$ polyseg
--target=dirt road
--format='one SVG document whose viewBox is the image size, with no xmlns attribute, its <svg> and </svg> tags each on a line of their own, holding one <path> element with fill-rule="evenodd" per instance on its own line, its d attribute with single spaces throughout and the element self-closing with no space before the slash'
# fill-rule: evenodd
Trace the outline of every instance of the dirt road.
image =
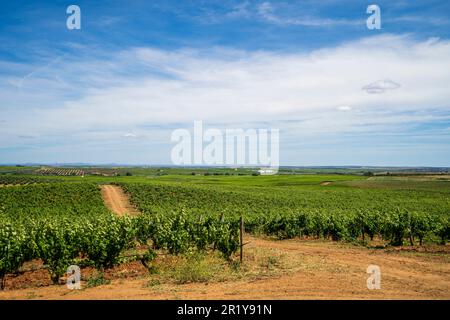
<svg viewBox="0 0 450 320">
<path fill-rule="evenodd" d="M 438 252 L 415 252 L 379 249 L 368 249 L 363 247 L 331 242 L 298 239 L 279 241 L 247 237 L 250 244 L 246 247 L 245 262 L 250 269 L 260 266 L 262 261 L 258 261 L 256 252 L 263 250 L 271 256 L 283 257 L 283 265 L 277 267 L 279 271 L 275 274 L 259 272 L 250 277 L 245 276 L 231 280 L 216 282 L 180 284 L 170 283 L 160 283 L 153 279 L 158 275 L 149 275 L 138 262 L 117 267 L 111 284 L 71 291 L 62 285 L 58 286 L 50 285 L 0 292 L 0 299 L 450 299 L 450 253 L 448 245 Z M 378 265 L 381 269 L 381 290 L 368 290 L 366 282 L 369 275 L 366 271 L 369 264 Z M 44 279 L 48 279 L 45 269 L 40 276 Z M 13 286 L 15 279 L 9 279 L 9 285 Z M 28 275 L 27 279 L 31 279 L 32 275 Z"/>
<path fill-rule="evenodd" d="M 136 215 L 138 212 L 131 204 L 128 197 L 125 193 L 119 186 L 111 185 L 102 185 L 102 195 L 105 203 L 108 208 L 118 215 L 122 215 L 127 214 L 132 215 Z"/>
</svg>

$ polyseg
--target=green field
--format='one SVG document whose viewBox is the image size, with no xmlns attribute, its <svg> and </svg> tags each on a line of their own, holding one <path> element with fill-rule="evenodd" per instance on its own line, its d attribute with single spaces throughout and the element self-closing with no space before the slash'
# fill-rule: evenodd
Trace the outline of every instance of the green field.
<svg viewBox="0 0 450 320">
<path fill-rule="evenodd" d="M 83 177 L 40 176 L 17 174 L 0 175 L 0 274 L 3 280 L 7 274 L 16 272 L 24 262 L 35 259 L 43 260 L 53 280 L 57 281 L 71 263 L 85 264 L 104 269 L 120 263 L 125 252 L 143 246 L 148 249 L 136 257 L 149 264 L 161 250 L 172 254 L 180 254 L 195 248 L 202 251 L 219 250 L 228 261 L 239 248 L 239 224 L 242 216 L 246 232 L 278 238 L 307 237 L 346 241 L 366 246 L 373 238 L 387 245 L 425 245 L 435 243 L 445 244 L 450 237 L 450 183 L 448 176 L 382 177 L 365 177 L 361 175 L 326 174 L 261 176 L 221 174 L 216 175 L 192 174 L 186 169 L 175 174 L 160 175 L 156 174 L 133 175 L 109 176 L 87 175 Z M 100 190 L 101 184 L 116 184 L 122 187 L 141 214 L 135 217 L 118 217 L 105 207 Z"/>
</svg>

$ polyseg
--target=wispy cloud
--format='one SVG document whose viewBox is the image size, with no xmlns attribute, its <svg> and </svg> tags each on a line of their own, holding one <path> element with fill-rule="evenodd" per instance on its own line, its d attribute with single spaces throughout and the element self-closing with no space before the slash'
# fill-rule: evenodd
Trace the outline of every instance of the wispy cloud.
<svg viewBox="0 0 450 320">
<path fill-rule="evenodd" d="M 383 20 L 386 21 L 384 22 L 391 23 L 401 22 L 412 23 L 419 23 L 423 25 L 445 26 L 450 24 L 450 19 L 449 19 L 445 17 L 427 16 L 413 15 L 399 15 L 401 16 L 393 17 L 389 17 Z"/>
<path fill-rule="evenodd" d="M 367 85 L 362 88 L 365 91 L 370 94 L 380 94 L 384 93 L 389 90 L 395 90 L 401 87 L 401 85 L 391 80 L 387 79 L 383 80 L 379 80 Z"/>
<path fill-rule="evenodd" d="M 194 20 L 200 23 L 209 24 L 223 23 L 228 21 L 243 20 L 261 21 L 270 24 L 275 24 L 279 26 L 290 26 L 294 25 L 298 26 L 315 27 L 347 26 L 360 25 L 365 25 L 365 20 L 327 17 L 326 18 L 314 15 L 307 15 L 303 14 L 292 17 L 292 12 L 284 8 L 284 10 L 278 10 L 280 9 L 276 2 L 244 1 L 233 4 L 223 3 L 220 9 L 214 8 L 207 6 L 200 6 L 199 13 L 186 17 Z M 304 2 L 297 4 L 289 4 L 289 8 L 296 8 L 295 12 L 306 5 Z M 184 12 L 182 15 L 185 16 Z"/>
<path fill-rule="evenodd" d="M 303 16 L 294 18 L 277 14 L 274 5 L 270 2 L 262 2 L 258 7 L 258 12 L 260 17 L 266 21 L 272 23 L 279 25 L 294 25 L 312 27 L 322 27 L 341 26 L 345 26 L 364 25 L 364 19 L 358 20 L 347 19 L 329 18 L 324 18 L 308 16 Z"/>
<path fill-rule="evenodd" d="M 228 18 L 249 18 L 251 15 L 251 11 L 250 6 L 251 8 L 251 3 L 248 1 L 244 1 L 241 3 L 239 3 L 233 6 L 232 7 L 225 15 Z"/>
<path fill-rule="evenodd" d="M 125 134 L 124 133 L 123 137 L 128 138 L 135 138 L 139 137 L 135 134 L 131 132 L 129 132 Z"/>
<path fill-rule="evenodd" d="M 224 2 L 218 6 L 209 6 L 204 4 L 199 6 L 198 13 L 186 18 L 191 18 L 201 23 L 210 24 L 221 23 L 238 19 L 260 21 L 282 27 L 293 26 L 297 26 L 317 28 L 324 28 L 350 26 L 358 26 L 365 27 L 367 17 L 364 10 L 361 10 L 360 15 L 349 15 L 343 14 L 341 17 L 333 15 L 333 5 L 337 4 L 333 1 L 319 2 L 315 1 L 311 2 L 307 1 L 292 2 L 280 1 L 254 1 L 249 0 L 241 2 Z M 422 15 L 415 13 L 406 14 L 408 7 L 402 7 L 386 15 L 382 15 L 384 24 L 392 26 L 396 25 L 415 24 L 420 24 L 426 26 L 445 26 L 450 24 L 448 17 L 435 15 L 436 16 Z M 397 7 L 394 5 L 389 7 Z"/>
<path fill-rule="evenodd" d="M 60 55 L 53 59 L 49 62 L 42 66 L 40 66 L 34 69 L 26 74 L 22 77 L 18 79 L 11 79 L 10 82 L 11 83 L 15 86 L 20 89 L 26 85 L 27 80 L 31 78 L 35 75 L 41 73 L 41 74 L 63 59 L 64 55 Z M 55 77 L 54 79 L 58 81 L 60 81 L 60 77 Z"/>
<path fill-rule="evenodd" d="M 101 27 L 109 28 L 124 21 L 123 17 L 115 16 L 102 16 L 100 17 L 94 21 L 91 21 L 92 24 Z"/>
</svg>

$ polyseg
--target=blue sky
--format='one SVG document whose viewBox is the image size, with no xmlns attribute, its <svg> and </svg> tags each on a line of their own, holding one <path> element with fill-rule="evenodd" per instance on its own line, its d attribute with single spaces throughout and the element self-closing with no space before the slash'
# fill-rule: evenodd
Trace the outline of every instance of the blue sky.
<svg viewBox="0 0 450 320">
<path fill-rule="evenodd" d="M 191 128 L 194 120 L 201 120 L 209 128 L 280 128 L 280 165 L 361 165 L 450 166 L 450 3 L 446 1 L 196 1 L 187 1 L 15 1 L 2 3 L 0 14 L 0 163 L 55 162 L 121 163 L 136 164 L 170 164 L 171 132 L 178 128 Z M 366 8 L 371 3 L 381 7 L 382 30 L 368 30 Z M 71 3 L 81 7 L 81 30 L 68 30 L 66 9 Z"/>
</svg>

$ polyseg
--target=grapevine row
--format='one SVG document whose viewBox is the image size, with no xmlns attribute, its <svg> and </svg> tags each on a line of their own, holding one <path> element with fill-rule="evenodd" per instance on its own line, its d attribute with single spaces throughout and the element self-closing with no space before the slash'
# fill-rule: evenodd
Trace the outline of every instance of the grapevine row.
<svg viewBox="0 0 450 320">
<path fill-rule="evenodd" d="M 28 219 L 17 222 L 7 218 L 0 218 L 0 281 L 3 289 L 6 275 L 18 272 L 23 263 L 36 259 L 41 259 L 46 267 L 53 282 L 58 283 L 59 279 L 66 271 L 69 265 L 81 262 L 86 265 L 91 265 L 100 270 L 112 267 L 120 262 L 120 258 L 124 251 L 144 245 L 148 248 L 146 253 L 141 257 L 146 264 L 156 257 L 158 250 L 164 250 L 171 254 L 181 254 L 194 247 L 200 250 L 208 250 L 214 245 L 222 254 L 224 258 L 229 259 L 239 246 L 239 221 L 221 221 L 208 218 L 203 221 L 193 220 L 183 211 L 164 216 L 158 215 L 143 215 L 135 218 L 106 215 L 95 218 L 73 219 L 69 217 Z"/>
</svg>

